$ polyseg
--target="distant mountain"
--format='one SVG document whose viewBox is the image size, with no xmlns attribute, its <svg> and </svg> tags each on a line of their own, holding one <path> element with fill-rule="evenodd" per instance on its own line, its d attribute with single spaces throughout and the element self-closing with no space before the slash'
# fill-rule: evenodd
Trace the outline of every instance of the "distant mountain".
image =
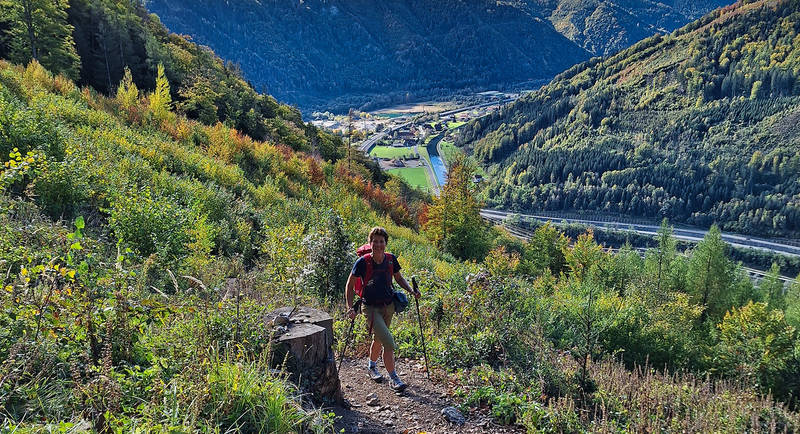
<svg viewBox="0 0 800 434">
<path fill-rule="evenodd" d="M 551 21 L 556 29 L 571 40 L 593 54 L 600 55 L 607 55 L 627 47 L 636 42 L 657 33 L 666 33 L 674 30 L 716 8 L 729 4 L 731 0 L 680 1 L 622 0 L 617 1 L 597 0 L 528 0 L 529 10 L 536 11 Z"/>
<path fill-rule="evenodd" d="M 492 1 L 430 0 L 317 0 L 269 1 L 243 0 L 232 2 L 205 0 L 149 0 L 146 5 L 173 31 L 190 35 L 196 42 L 210 46 L 222 57 L 238 64 L 257 88 L 263 88 L 280 99 L 303 107 L 358 106 L 370 101 L 390 102 L 421 94 L 429 95 L 469 87 L 489 87 L 533 80 L 549 79 L 575 63 L 588 59 L 590 54 L 557 32 L 548 21 L 515 5 Z"/>
<path fill-rule="evenodd" d="M 523 0 L 511 2 L 448 0 L 311 0 L 271 1 L 245 0 L 223 2 L 208 0 L 149 0 L 146 4 L 173 31 L 191 36 L 196 42 L 209 46 L 222 57 L 240 65 L 246 77 L 258 88 L 262 88 L 282 100 L 302 107 L 345 110 L 349 107 L 376 106 L 405 101 L 409 98 L 444 94 L 456 89 L 501 87 L 519 82 L 540 82 L 593 55 L 613 52 L 655 33 L 665 33 L 689 22 L 700 12 L 704 13 L 725 2 L 719 0 L 658 2 L 647 0 L 624 0 L 620 2 L 571 0 Z"/>
<path fill-rule="evenodd" d="M 707 225 L 717 221 L 724 229 L 748 233 L 797 237 L 800 233 L 800 35 L 800 0 L 750 2 L 720 9 L 669 35 L 651 37 L 609 58 L 592 60 L 567 70 L 546 86 L 491 116 L 465 125 L 460 143 L 467 144 L 493 177 L 486 195 L 491 206 L 529 210 L 556 210 L 615 213 Z"/>
</svg>

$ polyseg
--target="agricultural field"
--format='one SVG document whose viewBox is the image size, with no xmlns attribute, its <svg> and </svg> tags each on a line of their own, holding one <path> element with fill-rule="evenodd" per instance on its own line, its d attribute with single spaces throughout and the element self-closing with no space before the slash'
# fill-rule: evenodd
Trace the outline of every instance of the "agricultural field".
<svg viewBox="0 0 800 434">
<path fill-rule="evenodd" d="M 369 154 L 372 156 L 380 158 L 402 158 L 410 156 L 417 156 L 418 154 L 414 152 L 412 148 L 408 147 L 377 146 L 376 146 L 372 148 Z"/>
<path fill-rule="evenodd" d="M 386 171 L 392 174 L 397 175 L 404 179 L 410 185 L 430 192 L 430 182 L 427 175 L 425 167 L 417 167 L 415 168 L 405 168 L 393 169 Z"/>
</svg>

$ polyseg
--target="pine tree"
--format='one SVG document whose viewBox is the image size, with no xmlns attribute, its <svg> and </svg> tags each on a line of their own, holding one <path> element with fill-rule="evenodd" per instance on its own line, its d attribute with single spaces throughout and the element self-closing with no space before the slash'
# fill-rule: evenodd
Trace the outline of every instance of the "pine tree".
<svg viewBox="0 0 800 434">
<path fill-rule="evenodd" d="M 784 310 L 786 307 L 786 301 L 784 291 L 784 286 L 783 282 L 780 278 L 780 269 L 777 263 L 773 263 L 769 271 L 764 277 L 759 284 L 759 289 L 762 295 L 769 305 L 770 309 L 775 309 Z"/>
<path fill-rule="evenodd" d="M 786 295 L 786 321 L 800 331 L 800 275 L 799 273 L 789 288 Z"/>
<path fill-rule="evenodd" d="M 689 265 L 689 285 L 690 293 L 694 301 L 705 308 L 701 316 L 702 321 L 710 317 L 718 319 L 731 307 L 731 302 L 736 296 L 730 292 L 734 277 L 735 266 L 727 257 L 727 244 L 722 240 L 720 231 L 717 225 L 713 225 L 703 239 L 692 252 L 692 256 Z"/>
<path fill-rule="evenodd" d="M 133 81 L 130 70 L 126 67 L 124 71 L 124 76 L 118 87 L 116 95 L 117 102 L 124 108 L 128 110 L 138 102 L 139 94 L 138 88 Z"/>
<path fill-rule="evenodd" d="M 424 228 L 427 234 L 438 247 L 462 259 L 483 259 L 488 250 L 486 227 L 480 215 L 480 203 L 476 200 L 472 175 L 474 170 L 463 157 L 457 157 L 451 165 L 448 171 L 448 180 L 439 197 L 434 200 L 434 204 L 428 209 L 428 219 L 425 223 Z"/>
<path fill-rule="evenodd" d="M 165 74 L 165 70 L 163 64 L 159 64 L 157 70 L 156 87 L 149 97 L 149 109 L 154 119 L 159 122 L 168 118 L 171 114 L 170 110 L 172 101 L 170 93 L 170 86 Z"/>
<path fill-rule="evenodd" d="M 670 278 L 672 264 L 677 256 L 676 241 L 673 235 L 673 229 L 668 223 L 666 217 L 662 222 L 661 226 L 656 237 L 659 246 L 653 251 L 648 252 L 646 263 L 655 279 L 655 297 L 662 297 L 662 291 L 667 289 Z"/>
<path fill-rule="evenodd" d="M 13 62 L 23 64 L 36 60 L 53 73 L 61 73 L 74 80 L 78 79 L 81 65 L 72 36 L 73 28 L 67 21 L 68 0 L 0 0 L 0 21 L 4 22 L 6 37 L 4 41 L 8 58 Z"/>
</svg>

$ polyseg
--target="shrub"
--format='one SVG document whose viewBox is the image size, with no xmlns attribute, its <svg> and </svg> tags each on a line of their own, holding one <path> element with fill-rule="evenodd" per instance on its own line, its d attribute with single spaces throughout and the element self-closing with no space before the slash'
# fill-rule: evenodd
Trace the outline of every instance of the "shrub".
<svg viewBox="0 0 800 434">
<path fill-rule="evenodd" d="M 174 201 L 164 197 L 153 197 L 149 188 L 145 188 L 140 191 L 131 193 L 114 199 L 109 210 L 110 216 L 109 225 L 119 239 L 143 256 L 156 254 L 161 264 L 167 268 L 180 266 L 181 262 L 187 253 L 187 244 L 190 240 L 189 227 L 194 220 L 187 210 L 176 205 Z"/>
</svg>

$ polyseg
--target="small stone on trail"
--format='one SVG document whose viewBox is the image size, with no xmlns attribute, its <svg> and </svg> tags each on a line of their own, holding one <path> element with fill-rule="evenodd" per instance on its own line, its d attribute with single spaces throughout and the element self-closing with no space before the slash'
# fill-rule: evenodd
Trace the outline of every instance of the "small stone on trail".
<svg viewBox="0 0 800 434">
<path fill-rule="evenodd" d="M 371 393 L 366 396 L 366 404 L 370 406 L 376 406 L 380 403 L 378 403 L 378 398 L 376 393 Z"/>
<path fill-rule="evenodd" d="M 442 409 L 441 414 L 450 422 L 458 425 L 462 425 L 465 423 L 465 419 L 459 410 L 452 406 L 450 407 L 446 407 Z"/>
<path fill-rule="evenodd" d="M 392 427 L 394 424 L 395 423 L 391 420 L 387 420 L 384 422 L 386 426 Z"/>
</svg>

